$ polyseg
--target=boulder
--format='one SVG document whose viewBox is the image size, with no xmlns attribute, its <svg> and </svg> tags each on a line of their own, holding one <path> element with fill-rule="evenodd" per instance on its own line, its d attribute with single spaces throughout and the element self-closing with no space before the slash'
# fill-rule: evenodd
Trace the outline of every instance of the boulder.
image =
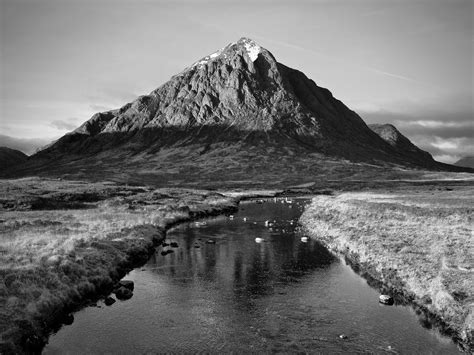
<svg viewBox="0 0 474 355">
<path fill-rule="evenodd" d="M 74 321 L 74 316 L 71 314 L 65 314 L 62 318 L 62 323 L 65 325 L 71 325 Z"/>
<path fill-rule="evenodd" d="M 115 303 L 116 301 L 115 299 L 109 296 L 110 297 L 106 297 L 104 301 L 104 304 L 107 306 L 109 306 Z"/>
<path fill-rule="evenodd" d="M 119 283 L 119 287 L 123 287 L 122 286 L 132 291 L 134 290 L 134 282 L 130 280 L 121 280 Z"/>
<path fill-rule="evenodd" d="M 115 292 L 116 298 L 120 300 L 125 300 L 129 299 L 133 296 L 133 292 L 127 288 L 126 288 L 122 286 L 115 290 Z"/>
<path fill-rule="evenodd" d="M 379 302 L 386 305 L 392 305 L 394 304 L 394 300 L 391 296 L 385 295 L 380 295 L 379 298 Z"/>
</svg>

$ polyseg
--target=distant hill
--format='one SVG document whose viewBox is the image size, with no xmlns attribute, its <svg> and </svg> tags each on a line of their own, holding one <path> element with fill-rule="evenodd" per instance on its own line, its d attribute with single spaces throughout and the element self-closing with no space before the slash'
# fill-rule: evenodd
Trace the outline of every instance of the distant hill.
<svg viewBox="0 0 474 355">
<path fill-rule="evenodd" d="M 2 170 L 22 163 L 26 161 L 28 157 L 27 155 L 26 155 L 22 152 L 21 151 L 5 147 L 0 147 L 0 170 Z"/>
<path fill-rule="evenodd" d="M 455 163 L 454 164 L 454 165 L 462 167 L 465 167 L 474 168 L 474 156 L 468 156 L 462 158 Z"/>
<path fill-rule="evenodd" d="M 12 149 L 18 150 L 28 155 L 30 155 L 34 153 L 41 148 L 51 143 L 51 139 L 33 138 L 30 139 L 26 138 L 19 138 L 0 134 L 0 146 L 8 147 Z"/>
<path fill-rule="evenodd" d="M 391 124 L 369 124 L 368 127 L 374 131 L 378 135 L 395 149 L 398 154 L 408 160 L 419 160 L 419 163 L 422 164 L 427 161 L 433 160 L 431 154 L 427 152 L 422 150 L 412 143 L 409 139 L 399 132 L 397 128 Z"/>
<path fill-rule="evenodd" d="M 8 171 L 9 176 L 23 176 L 27 174 L 73 176 L 78 178 L 111 179 L 125 181 L 145 181 L 157 184 L 176 184 L 228 182 L 237 184 L 259 181 L 263 184 L 284 181 L 298 182 L 314 176 L 330 177 L 355 176 L 353 171 L 365 171 L 369 169 L 396 168 L 443 170 L 461 169 L 434 161 L 430 154 L 418 148 L 392 126 L 382 125 L 369 128 L 359 116 L 331 94 L 330 90 L 320 87 L 303 73 L 279 63 L 269 51 L 248 38 L 241 39 L 197 61 L 149 94 L 141 96 L 117 109 L 96 114 L 82 125 L 31 157 L 27 162 Z"/>
</svg>

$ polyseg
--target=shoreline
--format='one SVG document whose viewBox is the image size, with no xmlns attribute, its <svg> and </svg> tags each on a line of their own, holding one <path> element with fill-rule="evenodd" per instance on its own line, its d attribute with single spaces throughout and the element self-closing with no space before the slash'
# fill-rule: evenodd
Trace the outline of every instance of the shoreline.
<svg viewBox="0 0 474 355">
<path fill-rule="evenodd" d="M 14 338 L 20 338 L 20 346 L 14 343 L 0 344 L 1 354 L 15 353 L 19 350 L 23 352 L 34 353 L 40 353 L 48 341 L 49 336 L 63 325 L 71 324 L 74 313 L 110 295 L 121 279 L 132 270 L 145 264 L 156 249 L 166 238 L 167 231 L 177 225 L 205 218 L 233 212 L 239 207 L 226 207 L 209 213 L 199 212 L 195 215 L 188 218 L 182 218 L 167 224 L 165 228 L 149 225 L 141 225 L 124 232 L 128 234 L 127 239 L 127 244 L 119 246 L 126 260 L 108 266 L 108 274 L 92 275 L 92 282 L 97 288 L 91 293 L 86 288 L 82 294 L 72 296 L 65 304 L 53 306 L 54 312 L 50 310 L 43 314 L 43 318 L 35 319 L 43 324 L 39 335 L 37 329 L 33 329 L 27 321 L 21 322 L 17 325 L 22 326 L 17 334 L 12 334 Z M 91 243 L 92 247 L 105 250 L 112 248 L 117 249 L 116 241 L 108 240 L 100 243 Z M 133 239 L 128 237 L 133 235 Z"/>
<path fill-rule="evenodd" d="M 127 211 L 138 212 L 131 216 L 135 219 L 158 209 L 159 213 L 148 221 L 134 221 L 135 225 L 117 230 L 105 230 L 106 237 L 93 237 L 89 240 L 80 240 L 68 254 L 63 257 L 42 260 L 38 270 L 42 271 L 51 269 L 65 277 L 76 277 L 78 273 L 83 276 L 70 283 L 71 288 L 62 297 L 53 297 L 53 302 L 46 302 L 40 296 L 40 306 L 31 310 L 31 302 L 25 305 L 29 312 L 27 316 L 11 318 L 16 330 L 1 328 L 0 353 L 32 352 L 39 353 L 47 342 L 49 335 L 63 324 L 69 324 L 73 319 L 72 313 L 110 295 L 119 280 L 134 268 L 143 265 L 161 242 L 165 240 L 167 231 L 177 224 L 236 211 L 241 201 L 287 195 L 294 190 L 256 190 L 206 191 L 190 189 L 156 189 L 149 187 L 130 187 L 106 183 L 100 186 L 88 183 L 83 186 L 76 186 L 78 182 L 62 182 L 40 179 L 53 184 L 54 188 L 38 198 L 38 179 L 32 179 L 35 194 L 23 196 L 15 206 L 9 201 L 2 200 L 4 206 L 14 206 L 13 212 L 19 215 L 33 211 L 56 213 L 57 210 L 48 210 L 59 201 L 62 210 L 75 212 L 74 208 L 88 208 L 93 212 L 97 210 L 99 220 L 105 218 L 99 213 L 111 209 L 113 213 Z M 417 299 L 413 294 L 404 291 L 404 282 L 393 273 L 379 273 L 374 265 L 361 259 L 359 255 L 347 248 L 342 248 L 339 253 L 345 257 L 349 265 L 370 283 L 391 292 L 398 304 L 404 302 L 416 305 Z M 427 308 L 424 299 L 416 309 L 430 317 L 442 329 L 445 322 Z M 0 286 L 0 299 L 8 306 L 11 298 L 1 298 L 16 281 L 10 285 Z M 332 190 L 319 191 L 318 198 L 331 199 Z M 321 240 L 329 250 L 338 251 L 329 240 Z M 296 191 L 305 196 L 316 196 L 305 191 Z M 0 270 L 0 275 L 8 279 L 8 274 Z M 0 219 L 0 226 L 9 219 Z M 458 333 L 450 331 L 451 337 L 455 337 Z M 321 239 L 310 231 L 308 235 Z M 21 186 L 22 191 L 33 188 Z M 308 206 L 302 216 L 306 214 L 311 206 Z M 9 216 L 5 211 L 0 217 Z M 25 273 L 26 280 L 32 276 Z M 71 184 L 74 193 L 69 192 Z M 444 327 L 449 334 L 450 328 Z M 78 216 L 83 217 L 83 212 Z"/>
<path fill-rule="evenodd" d="M 442 244 L 427 230 L 418 225 L 418 232 L 410 230 L 406 234 L 403 228 L 409 229 L 410 213 L 429 220 L 430 216 L 423 215 L 432 205 L 418 206 L 411 205 L 413 196 L 402 196 L 392 193 L 345 193 L 332 197 L 317 197 L 306 209 L 300 219 L 303 231 L 309 236 L 320 241 L 330 250 L 343 258 L 350 267 L 367 281 L 369 285 L 394 298 L 396 304 L 410 304 L 418 315 L 422 323 L 436 326 L 442 334 L 448 335 L 465 353 L 474 351 L 473 308 L 469 300 L 473 298 L 473 287 L 460 278 L 473 278 L 472 259 L 469 259 L 470 250 L 469 237 L 459 241 L 457 246 L 464 255 L 457 255 L 459 263 L 454 260 L 446 246 L 439 246 L 440 250 L 428 251 L 422 249 L 436 249 L 433 245 Z M 442 217 L 442 207 L 437 206 L 434 210 L 443 218 L 455 222 L 449 211 Z M 405 234 L 409 235 L 414 234 L 414 238 L 404 238 Z M 425 198 L 427 194 L 422 192 L 418 198 Z M 461 208 L 457 208 L 456 213 L 464 213 Z M 394 203 L 389 200 L 395 197 L 399 199 Z M 450 267 L 444 266 L 445 258 Z M 407 257 L 411 252 L 415 257 Z M 403 221 L 397 223 L 397 217 Z M 423 232 L 429 235 L 423 238 Z"/>
<path fill-rule="evenodd" d="M 0 289 L 4 311 L 2 323 L 0 343 L 0 354 L 18 353 L 40 353 L 46 344 L 50 335 L 64 324 L 70 324 L 73 320 L 73 313 L 110 295 L 121 279 L 130 271 L 146 263 L 158 245 L 166 239 L 166 231 L 179 224 L 199 219 L 233 212 L 238 209 L 239 198 L 201 191 L 197 191 L 199 202 L 187 203 L 190 191 L 179 191 L 172 202 L 176 205 L 164 205 L 173 212 L 154 224 L 139 224 L 108 233 L 105 237 L 75 241 L 73 248 L 65 254 L 44 259 L 40 264 L 30 269 L 6 270 L 2 269 L 1 274 L 5 281 L 5 286 Z M 34 278 L 36 284 L 41 284 L 44 289 L 30 297 L 33 301 L 28 301 L 26 291 L 22 290 L 20 281 L 28 280 Z M 20 302 L 25 305 L 21 307 L 22 313 L 14 310 L 20 308 Z M 100 203 L 108 203 L 110 199 L 106 198 Z M 144 210 L 140 213 L 148 213 Z"/>
</svg>

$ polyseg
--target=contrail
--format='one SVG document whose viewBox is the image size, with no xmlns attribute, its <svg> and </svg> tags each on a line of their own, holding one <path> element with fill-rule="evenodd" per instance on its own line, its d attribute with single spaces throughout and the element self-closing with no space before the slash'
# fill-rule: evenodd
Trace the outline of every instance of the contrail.
<svg viewBox="0 0 474 355">
<path fill-rule="evenodd" d="M 424 84 L 412 78 L 405 76 L 392 73 L 380 70 L 375 68 L 363 66 L 360 66 L 360 67 L 371 71 L 378 74 L 387 76 L 402 80 Z"/>
<path fill-rule="evenodd" d="M 366 70 L 377 74 L 386 76 L 397 79 L 416 83 L 426 85 L 428 85 L 415 79 L 410 77 L 398 74 L 388 72 L 375 68 L 368 66 L 361 65 L 343 60 L 334 57 L 315 50 L 305 48 L 301 46 L 292 44 L 282 41 L 270 39 L 258 35 L 254 35 L 255 38 L 264 40 L 268 42 L 273 43 L 290 48 L 299 50 L 323 57 L 332 61 L 339 64 L 352 67 Z"/>
</svg>

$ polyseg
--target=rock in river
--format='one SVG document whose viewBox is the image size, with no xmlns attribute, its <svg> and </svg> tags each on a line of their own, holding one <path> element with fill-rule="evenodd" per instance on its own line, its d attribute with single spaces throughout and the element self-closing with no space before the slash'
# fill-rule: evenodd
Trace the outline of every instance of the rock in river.
<svg viewBox="0 0 474 355">
<path fill-rule="evenodd" d="M 134 289 L 134 282 L 130 280 L 121 280 L 119 283 L 119 287 L 123 286 L 131 291 L 135 290 Z"/>
<path fill-rule="evenodd" d="M 125 300 L 130 299 L 133 295 L 132 291 L 122 286 L 115 291 L 116 298 L 120 300 Z"/>
<path fill-rule="evenodd" d="M 379 302 L 386 305 L 393 305 L 394 303 L 394 299 L 391 297 L 387 295 L 380 295 L 379 298 Z"/>
<path fill-rule="evenodd" d="M 107 306 L 109 306 L 116 302 L 117 301 L 113 298 L 109 296 L 110 297 L 106 297 L 104 301 L 104 304 Z"/>
</svg>

